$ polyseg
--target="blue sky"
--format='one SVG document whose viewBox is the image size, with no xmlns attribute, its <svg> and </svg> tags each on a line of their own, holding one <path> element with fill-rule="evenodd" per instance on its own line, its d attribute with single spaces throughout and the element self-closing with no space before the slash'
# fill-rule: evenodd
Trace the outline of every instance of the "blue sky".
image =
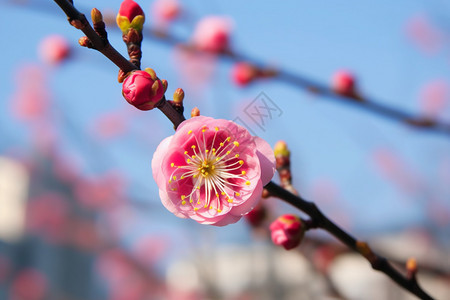
<svg viewBox="0 0 450 300">
<path fill-rule="evenodd" d="M 443 206 L 450 211 L 450 182 L 438 174 L 443 163 L 450 160 L 450 137 L 417 131 L 401 124 L 376 116 L 354 107 L 312 95 L 302 89 L 274 80 L 261 81 L 243 89 L 232 84 L 229 76 L 231 65 L 229 61 L 219 59 L 212 78 L 203 90 L 198 92 L 182 80 L 173 61 L 173 48 L 144 36 L 143 67 L 153 67 L 159 76 L 169 81 L 169 96 L 179 86 L 186 91 L 185 106 L 188 113 L 193 106 L 198 106 L 203 114 L 218 118 L 233 119 L 241 115 L 244 107 L 263 91 L 283 111 L 282 115 L 269 121 L 265 131 L 255 129 L 256 133 L 272 145 L 279 139 L 285 140 L 291 149 L 294 183 L 304 197 L 313 201 L 312 187 L 318 182 L 331 181 L 339 191 L 335 203 L 321 205 L 327 214 L 345 217 L 349 231 L 361 234 L 379 233 L 391 229 L 430 224 L 430 217 L 423 210 L 431 194 L 437 194 Z M 189 22 L 175 24 L 171 29 L 187 41 L 193 23 L 201 17 L 212 14 L 231 16 L 234 21 L 233 48 L 260 61 L 307 76 L 326 84 L 336 70 L 344 68 L 356 73 L 361 92 L 390 105 L 418 115 L 420 90 L 428 82 L 439 79 L 450 84 L 449 28 L 445 21 L 444 1 L 379 1 L 370 3 L 366 1 L 210 1 L 190 0 L 181 2 L 189 12 Z M 26 149 L 28 145 L 25 127 L 10 115 L 10 97 L 15 87 L 13 80 L 16 67 L 28 63 L 40 64 L 36 49 L 40 40 L 50 34 L 57 33 L 66 37 L 75 49 L 73 59 L 59 67 L 47 70 L 55 107 L 60 117 L 60 129 L 63 134 L 62 147 L 80 161 L 86 173 L 96 173 L 111 168 L 125 172 L 129 179 L 131 196 L 159 207 L 156 185 L 151 176 L 150 161 L 158 143 L 173 132 L 169 123 L 158 111 L 138 112 L 130 118 L 128 135 L 109 142 L 99 142 L 89 135 L 90 125 L 103 113 L 114 111 L 130 112 L 121 96 L 121 87 L 116 80 L 117 68 L 95 51 L 77 47 L 77 40 L 83 34 L 70 26 L 54 1 L 29 1 L 31 8 L 11 5 L 1 0 L 0 32 L 3 38 L 1 83 L 0 126 L 1 131 L 0 150 L 5 151 L 11 147 Z M 427 190 L 408 194 L 379 172 L 373 162 L 373 152 L 378 149 L 388 149 L 397 154 L 408 167 L 422 177 Z M 407 21 L 417 15 L 424 16 L 447 37 L 439 51 L 433 54 L 425 54 L 406 37 L 405 28 Z M 156 221 L 146 222 L 145 213 L 135 226 L 144 230 L 181 230 L 185 226 L 213 232 L 230 240 L 247 238 L 233 235 L 234 228 L 246 228 L 242 223 L 219 229 L 206 229 L 189 221 L 176 219 L 161 207 Z M 119 8 L 119 0 L 98 1 L 75 1 L 76 6 L 87 15 L 92 4 L 101 10 Z M 111 44 L 124 54 L 126 49 L 117 30 L 109 30 Z M 147 15 L 147 23 L 152 24 L 149 9 L 151 1 L 139 1 Z M 77 135 L 67 122 L 67 117 L 75 124 Z M 450 122 L 448 109 L 442 117 Z"/>
</svg>

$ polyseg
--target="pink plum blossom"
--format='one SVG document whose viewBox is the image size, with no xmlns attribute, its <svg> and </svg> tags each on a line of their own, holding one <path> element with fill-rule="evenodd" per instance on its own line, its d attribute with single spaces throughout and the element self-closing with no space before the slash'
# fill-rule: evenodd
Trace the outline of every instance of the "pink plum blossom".
<svg viewBox="0 0 450 300">
<path fill-rule="evenodd" d="M 208 16 L 199 21 L 195 29 L 192 39 L 193 44 L 199 49 L 204 51 L 215 52 L 223 52 L 229 48 L 229 44 L 230 34 L 232 27 L 232 23 L 230 19 L 225 17 L 213 16 Z"/>
<path fill-rule="evenodd" d="M 301 219 L 294 215 L 283 215 L 276 220 L 270 225 L 271 235 L 272 240 L 274 244 L 282 246 L 287 250 L 293 249 L 299 245 L 304 235 L 305 229 Z"/>
<path fill-rule="evenodd" d="M 50 35 L 43 39 L 39 45 L 39 55 L 42 60 L 46 63 L 53 65 L 59 64 L 64 61 L 69 56 L 70 52 L 70 46 L 67 40 L 63 36 L 57 35 Z"/>
<path fill-rule="evenodd" d="M 444 79 L 439 79 L 430 82 L 424 85 L 421 89 L 419 97 L 421 108 L 422 114 L 426 117 L 431 118 L 435 118 L 439 116 L 445 110 L 448 105 L 450 95 L 449 91 L 450 91 L 449 87 L 447 83 Z"/>
<path fill-rule="evenodd" d="M 172 21 L 179 16 L 181 9 L 181 8 L 180 4 L 178 0 L 158 0 L 152 3 L 152 11 L 154 14 L 155 19 L 160 22 L 168 22 Z"/>
<path fill-rule="evenodd" d="M 202 224 L 221 226 L 237 222 L 241 217 L 251 211 L 260 200 L 263 188 L 271 179 L 275 171 L 275 160 L 272 149 L 265 141 L 258 137 L 254 137 L 244 128 L 231 121 L 199 116 L 185 121 L 179 126 L 175 134 L 163 140 L 156 150 L 152 162 L 153 175 L 158 185 L 160 197 L 164 206 L 171 212 L 181 218 L 190 218 Z"/>
<path fill-rule="evenodd" d="M 156 76 L 156 75 L 152 69 L 145 69 L 145 71 L 135 71 L 124 80 L 123 85 L 122 93 L 127 102 L 141 110 L 152 110 L 155 106 L 164 95 L 164 87 L 161 81 Z"/>
<path fill-rule="evenodd" d="M 435 54 L 439 52 L 443 47 L 444 41 L 444 36 L 442 32 L 431 22 L 427 16 L 423 15 L 415 15 L 408 20 L 405 27 L 406 34 L 410 41 L 414 43 L 418 48 L 427 54 Z"/>
</svg>

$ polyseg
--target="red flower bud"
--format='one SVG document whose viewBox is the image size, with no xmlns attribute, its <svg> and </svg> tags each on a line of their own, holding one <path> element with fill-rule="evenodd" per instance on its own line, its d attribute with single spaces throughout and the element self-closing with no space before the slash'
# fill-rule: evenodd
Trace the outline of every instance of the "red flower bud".
<svg viewBox="0 0 450 300">
<path fill-rule="evenodd" d="M 133 28 L 138 31 L 142 31 L 142 27 L 145 20 L 145 16 L 143 11 L 141 7 L 137 3 L 132 0 L 124 0 L 121 5 L 116 20 L 117 24 L 124 34 L 131 28 Z"/>
<path fill-rule="evenodd" d="M 122 93 L 127 102 L 141 110 L 150 110 L 154 108 L 156 104 L 160 101 L 164 94 L 164 86 L 162 82 L 156 76 L 153 70 L 147 68 L 146 71 L 135 71 L 124 80 L 123 85 Z"/>
<path fill-rule="evenodd" d="M 133 22 L 132 21 L 136 16 L 140 15 L 144 15 L 144 13 L 142 9 L 137 3 L 132 0 L 124 0 L 121 5 L 119 10 L 119 14 L 128 18 L 129 22 Z"/>
<path fill-rule="evenodd" d="M 287 250 L 293 249 L 299 245 L 304 235 L 305 229 L 303 224 L 300 218 L 294 215 L 287 214 L 280 217 L 276 220 L 270 225 L 271 235 L 272 240 L 274 244 L 283 246 Z"/>
<path fill-rule="evenodd" d="M 260 203 L 252 210 L 246 215 L 244 216 L 245 218 L 249 223 L 252 227 L 258 227 L 262 225 L 267 216 L 267 210 L 265 206 L 261 203 Z"/>
<path fill-rule="evenodd" d="M 346 96 L 352 97 L 356 95 L 355 90 L 355 79 L 353 74 L 347 71 L 343 70 L 336 72 L 333 77 L 332 84 L 332 88 L 334 92 L 341 95 Z"/>
<path fill-rule="evenodd" d="M 258 70 L 252 65 L 248 63 L 244 62 L 239 62 L 234 65 L 232 71 L 232 78 L 235 83 L 241 86 L 244 86 L 252 82 L 258 75 Z"/>
</svg>

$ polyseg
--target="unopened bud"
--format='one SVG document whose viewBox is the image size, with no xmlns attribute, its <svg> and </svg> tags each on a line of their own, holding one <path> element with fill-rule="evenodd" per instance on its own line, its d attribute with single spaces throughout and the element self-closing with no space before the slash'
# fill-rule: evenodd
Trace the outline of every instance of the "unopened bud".
<svg viewBox="0 0 450 300">
<path fill-rule="evenodd" d="M 121 5 L 116 20 L 118 26 L 121 30 L 123 34 L 127 33 L 130 28 L 133 28 L 138 31 L 142 31 L 143 25 L 145 20 L 145 16 L 143 11 L 141 7 L 137 3 L 132 0 L 124 0 Z"/>
<path fill-rule="evenodd" d="M 164 94 L 164 89 L 163 85 L 159 79 L 154 80 L 148 72 L 139 70 L 131 73 L 123 82 L 122 93 L 127 102 L 141 110 L 150 110 L 154 108 L 157 103 L 161 100 Z"/>
<path fill-rule="evenodd" d="M 168 81 L 164 79 L 161 80 L 161 81 L 163 85 L 164 89 L 164 94 L 167 90 L 168 86 Z"/>
<path fill-rule="evenodd" d="M 185 96 L 184 90 L 180 88 L 177 88 L 173 95 L 173 99 L 175 103 L 182 103 Z"/>
<path fill-rule="evenodd" d="M 101 12 L 96 8 L 93 8 L 91 11 L 91 18 L 93 23 L 98 23 L 103 21 L 103 17 Z"/>
<path fill-rule="evenodd" d="M 417 271 L 417 263 L 415 258 L 409 258 L 406 263 L 406 267 L 409 272 L 416 273 Z"/>
<path fill-rule="evenodd" d="M 267 216 L 267 210 L 265 206 L 260 202 L 257 206 L 246 215 L 244 217 L 249 224 L 253 227 L 258 227 L 262 225 Z"/>
<path fill-rule="evenodd" d="M 200 116 L 200 110 L 196 107 L 192 109 L 191 112 L 191 117 L 195 117 Z"/>
<path fill-rule="evenodd" d="M 294 215 L 287 214 L 280 217 L 276 220 L 270 225 L 271 237 L 274 244 L 282 246 L 287 250 L 293 249 L 298 246 L 303 238 L 305 230 L 305 226 L 300 218 Z"/>
<path fill-rule="evenodd" d="M 356 86 L 355 79 L 354 75 L 348 71 L 342 70 L 335 73 L 332 80 L 332 88 L 335 93 L 344 96 L 351 97 L 355 97 L 356 93 L 355 86 Z"/>
<path fill-rule="evenodd" d="M 285 141 L 279 141 L 275 144 L 274 149 L 274 153 L 275 157 L 279 156 L 288 157 L 290 156 L 290 152 Z"/>
<path fill-rule="evenodd" d="M 79 38 L 78 42 L 80 46 L 84 47 L 91 48 L 93 47 L 92 43 L 87 36 L 82 36 L 84 37 Z"/>
<path fill-rule="evenodd" d="M 237 84 L 241 86 L 243 86 L 247 85 L 257 78 L 258 74 L 258 70 L 256 67 L 249 63 L 245 62 L 238 62 L 233 66 L 231 76 L 232 74 L 232 80 Z"/>
</svg>

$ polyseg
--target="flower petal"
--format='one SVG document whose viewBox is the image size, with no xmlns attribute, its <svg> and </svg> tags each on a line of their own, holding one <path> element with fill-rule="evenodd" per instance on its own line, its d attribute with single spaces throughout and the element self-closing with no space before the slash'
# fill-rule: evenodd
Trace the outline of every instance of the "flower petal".
<svg viewBox="0 0 450 300">
<path fill-rule="evenodd" d="M 274 154 L 273 150 L 268 143 L 264 140 L 258 137 L 253 137 L 256 144 L 257 150 L 257 154 L 260 161 L 261 171 L 261 179 L 263 186 L 269 183 L 274 175 L 276 170 L 276 166 Z"/>
<path fill-rule="evenodd" d="M 163 175 L 163 173 L 161 169 L 161 164 L 163 160 L 163 159 L 167 153 L 167 150 L 169 146 L 173 136 L 172 136 L 165 138 L 159 145 L 154 153 L 151 165 L 152 165 L 152 173 L 155 180 L 157 184 L 160 189 L 166 186 L 165 179 Z"/>
<path fill-rule="evenodd" d="M 259 180 L 256 186 L 253 191 L 252 195 L 244 202 L 240 205 L 232 208 L 229 214 L 240 217 L 250 212 L 258 203 L 261 198 L 263 189 L 263 186 L 261 180 Z"/>
<path fill-rule="evenodd" d="M 180 218 L 187 218 L 187 216 L 179 211 L 178 206 L 173 203 L 166 192 L 160 189 L 159 191 L 159 195 L 162 203 L 166 208 L 168 210 L 176 216 Z"/>
</svg>

